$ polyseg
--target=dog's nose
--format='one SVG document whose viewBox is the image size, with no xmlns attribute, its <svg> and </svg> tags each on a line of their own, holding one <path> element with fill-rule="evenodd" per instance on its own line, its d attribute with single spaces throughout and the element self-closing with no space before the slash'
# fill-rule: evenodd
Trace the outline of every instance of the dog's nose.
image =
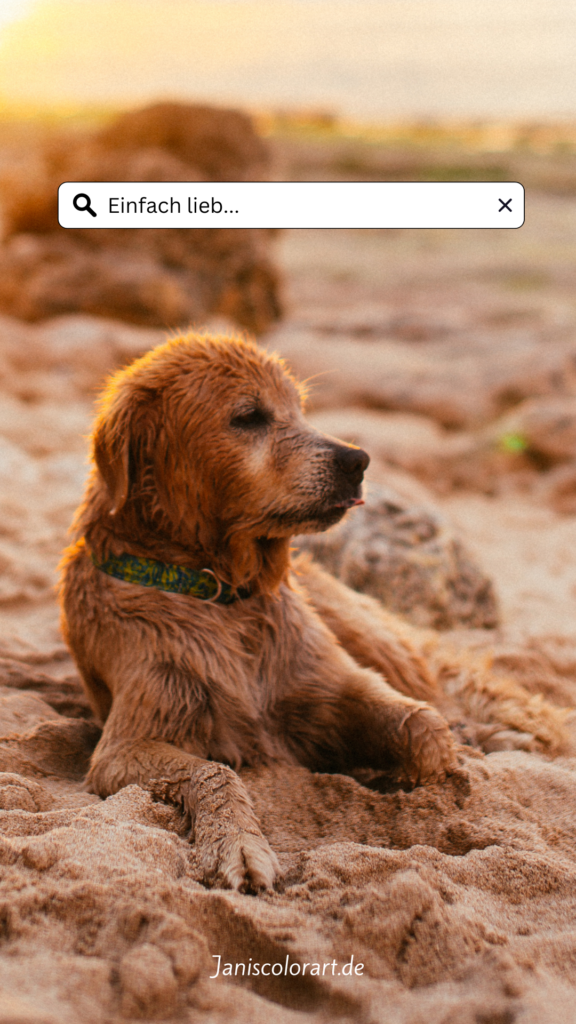
<svg viewBox="0 0 576 1024">
<path fill-rule="evenodd" d="M 340 446 L 335 453 L 335 460 L 340 470 L 347 475 L 352 477 L 356 477 L 359 483 L 370 461 L 369 455 L 363 449 Z"/>
</svg>

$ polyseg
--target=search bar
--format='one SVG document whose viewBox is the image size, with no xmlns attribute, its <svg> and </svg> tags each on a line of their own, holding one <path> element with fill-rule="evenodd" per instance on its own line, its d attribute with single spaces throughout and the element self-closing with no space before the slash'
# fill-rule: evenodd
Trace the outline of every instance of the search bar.
<svg viewBox="0 0 576 1024">
<path fill-rule="evenodd" d="M 518 182 L 112 182 L 65 182 L 58 188 L 58 220 L 63 228 L 269 228 L 382 228 L 465 228 L 520 228 L 524 222 L 524 187 Z"/>
</svg>

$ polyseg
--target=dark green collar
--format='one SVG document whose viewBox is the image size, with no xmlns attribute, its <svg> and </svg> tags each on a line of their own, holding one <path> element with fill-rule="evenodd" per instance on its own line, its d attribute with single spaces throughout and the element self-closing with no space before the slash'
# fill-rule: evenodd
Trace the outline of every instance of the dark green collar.
<svg viewBox="0 0 576 1024">
<path fill-rule="evenodd" d="M 229 584 L 221 583 L 212 571 L 206 569 L 199 571 L 147 558 L 124 554 L 100 560 L 94 553 L 90 551 L 91 560 L 98 569 L 107 574 L 127 582 L 164 591 L 188 595 L 212 603 L 229 604 L 238 599 L 250 596 L 251 588 L 239 588 L 235 593 Z"/>
</svg>

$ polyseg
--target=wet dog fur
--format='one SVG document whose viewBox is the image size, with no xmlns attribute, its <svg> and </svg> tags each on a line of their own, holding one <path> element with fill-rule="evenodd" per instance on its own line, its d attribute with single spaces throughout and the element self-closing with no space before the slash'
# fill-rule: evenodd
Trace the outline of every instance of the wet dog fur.
<svg viewBox="0 0 576 1024">
<path fill-rule="evenodd" d="M 376 601 L 349 590 L 307 558 L 290 559 L 290 538 L 295 534 L 325 530 L 361 500 L 361 482 L 369 458 L 362 450 L 318 433 L 303 418 L 301 391 L 280 360 L 244 340 L 191 334 L 167 342 L 112 377 L 105 391 L 92 436 L 93 469 L 73 527 L 75 540 L 64 556 L 61 587 L 64 631 L 103 731 L 91 761 L 89 784 L 103 798 L 134 782 L 187 812 L 206 882 L 251 891 L 272 886 L 279 870 L 277 858 L 263 835 L 237 769 L 268 764 L 303 765 L 315 771 L 398 770 L 413 786 L 440 780 L 455 764 L 455 745 L 446 721 L 429 702 L 439 696 L 434 674 L 398 618 L 384 611 Z M 235 588 L 250 588 L 252 594 L 226 606 L 134 584 L 108 576 L 94 566 L 90 552 L 100 558 L 129 553 L 212 573 Z"/>
</svg>

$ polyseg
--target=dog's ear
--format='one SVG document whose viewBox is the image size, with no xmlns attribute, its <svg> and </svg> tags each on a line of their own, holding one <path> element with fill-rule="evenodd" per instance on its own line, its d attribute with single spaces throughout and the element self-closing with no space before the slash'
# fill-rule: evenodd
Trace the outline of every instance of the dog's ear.
<svg viewBox="0 0 576 1024">
<path fill-rule="evenodd" d="M 98 469 L 105 483 L 112 502 L 111 515 L 118 513 L 127 501 L 130 479 L 130 426 L 127 415 L 109 414 L 102 414 L 97 422 L 93 437 L 93 455 Z"/>
</svg>

